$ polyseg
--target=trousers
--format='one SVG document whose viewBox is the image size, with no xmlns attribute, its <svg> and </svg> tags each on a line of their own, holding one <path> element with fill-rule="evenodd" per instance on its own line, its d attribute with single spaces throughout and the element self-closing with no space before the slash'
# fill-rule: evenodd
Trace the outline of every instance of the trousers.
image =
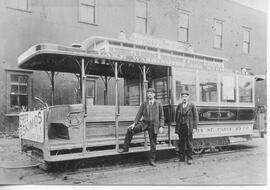
<svg viewBox="0 0 270 190">
<path fill-rule="evenodd" d="M 184 159 L 186 154 L 187 158 L 188 159 L 192 159 L 193 150 L 192 149 L 192 145 L 193 137 L 192 133 L 188 133 L 188 126 L 184 124 L 185 125 L 182 125 L 178 134 L 179 138 L 179 153 L 180 159 Z M 185 148 L 186 146 L 186 150 Z"/>
<path fill-rule="evenodd" d="M 151 148 L 150 149 L 150 161 L 154 161 L 156 158 L 156 150 L 157 138 L 157 134 L 155 134 L 154 127 L 155 126 L 151 124 L 150 123 L 144 131 L 148 131 L 148 132 L 150 143 Z M 129 128 L 128 128 L 126 133 L 124 142 L 123 147 L 124 150 L 128 151 L 129 149 L 130 144 L 133 137 L 133 135 L 137 134 L 138 133 L 143 132 L 142 127 L 144 124 L 141 122 L 140 122 L 136 125 L 135 125 L 133 129 Z"/>
</svg>

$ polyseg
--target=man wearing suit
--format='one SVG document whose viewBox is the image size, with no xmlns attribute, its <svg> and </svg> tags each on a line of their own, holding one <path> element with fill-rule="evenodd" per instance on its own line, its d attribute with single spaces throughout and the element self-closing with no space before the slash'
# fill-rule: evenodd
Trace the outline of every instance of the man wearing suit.
<svg viewBox="0 0 270 190">
<path fill-rule="evenodd" d="M 147 91 L 147 101 L 143 102 L 140 107 L 133 124 L 127 129 L 127 132 L 125 138 L 123 149 L 119 151 L 120 153 L 127 152 L 128 152 L 130 143 L 134 134 L 145 131 L 148 131 L 150 142 L 151 147 L 150 152 L 150 160 L 149 164 L 152 166 L 156 166 L 155 162 L 156 154 L 156 144 L 157 136 L 158 132 L 162 133 L 164 125 L 164 117 L 163 108 L 161 102 L 155 100 L 155 89 L 151 88 L 150 87 Z M 143 120 L 141 122 L 140 120 L 143 116 Z"/>
<path fill-rule="evenodd" d="M 197 130 L 197 127 L 198 119 L 196 106 L 193 103 L 189 102 L 189 92 L 184 90 L 181 92 L 182 102 L 177 106 L 176 113 L 176 124 L 175 133 L 178 134 L 179 138 L 179 157 L 180 155 L 179 161 L 185 161 L 185 154 L 187 157 L 187 162 L 189 165 L 192 164 L 192 155 L 193 151 L 192 148 L 193 132 Z M 185 153 L 185 146 L 187 147 L 187 151 Z"/>
</svg>

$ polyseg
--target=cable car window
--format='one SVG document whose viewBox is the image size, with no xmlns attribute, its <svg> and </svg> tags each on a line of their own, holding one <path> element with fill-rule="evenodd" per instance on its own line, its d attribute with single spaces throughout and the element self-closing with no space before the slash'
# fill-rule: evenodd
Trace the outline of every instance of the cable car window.
<svg viewBox="0 0 270 190">
<path fill-rule="evenodd" d="M 137 106 L 140 105 L 140 84 L 138 80 L 126 80 L 125 83 L 126 87 L 125 85 L 126 90 L 125 97 L 125 105 L 133 106 Z"/>
<path fill-rule="evenodd" d="M 225 76 L 221 76 L 221 83 L 220 81 L 221 87 L 221 101 L 224 102 L 236 102 L 236 90 L 235 77 L 233 76 L 223 75 Z"/>
<path fill-rule="evenodd" d="M 86 82 L 86 100 L 88 107 L 89 105 L 93 105 L 95 104 L 95 100 L 96 86 L 96 82 L 95 80 L 87 79 Z"/>
<path fill-rule="evenodd" d="M 182 102 L 181 101 L 181 93 L 184 89 L 189 91 L 190 95 L 190 101 L 196 101 L 196 77 L 195 73 L 186 71 L 180 71 L 176 74 L 175 78 L 175 82 L 176 96 L 176 100 L 175 98 L 176 103 Z"/>
<path fill-rule="evenodd" d="M 253 96 L 252 95 L 252 85 L 253 87 L 252 80 L 249 78 L 243 77 L 239 77 L 239 102 L 244 103 L 251 103 L 252 101 Z"/>
<path fill-rule="evenodd" d="M 163 77 L 163 78 L 156 79 L 154 80 L 154 84 L 156 92 L 156 99 L 160 100 L 162 103 L 163 104 L 168 104 L 168 96 L 167 81 L 167 77 Z"/>
<path fill-rule="evenodd" d="M 217 75 L 212 74 L 214 73 L 205 72 L 203 73 L 199 73 L 200 92 L 200 101 L 205 102 L 217 102 Z"/>
</svg>

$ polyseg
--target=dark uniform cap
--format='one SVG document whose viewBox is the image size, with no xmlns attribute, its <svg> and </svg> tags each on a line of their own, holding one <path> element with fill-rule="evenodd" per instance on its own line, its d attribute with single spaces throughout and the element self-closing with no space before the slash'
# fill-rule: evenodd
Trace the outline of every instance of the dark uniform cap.
<svg viewBox="0 0 270 190">
<path fill-rule="evenodd" d="M 189 95 L 189 91 L 187 90 L 182 90 L 181 95 L 185 95 L 183 94 Z"/>
<path fill-rule="evenodd" d="M 155 89 L 153 88 L 148 88 L 147 93 L 150 92 L 155 93 Z"/>
</svg>

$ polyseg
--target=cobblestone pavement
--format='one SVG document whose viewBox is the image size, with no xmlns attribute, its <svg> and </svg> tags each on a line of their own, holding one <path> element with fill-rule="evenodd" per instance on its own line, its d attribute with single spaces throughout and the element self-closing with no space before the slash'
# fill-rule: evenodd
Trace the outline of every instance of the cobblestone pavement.
<svg viewBox="0 0 270 190">
<path fill-rule="evenodd" d="M 232 151 L 221 153 L 204 154 L 201 156 L 194 156 L 194 165 L 188 165 L 184 163 L 175 162 L 173 157 L 166 160 L 157 159 L 157 167 L 151 167 L 145 162 L 112 165 L 103 167 L 93 168 L 83 168 L 72 171 L 49 173 L 42 170 L 37 167 L 33 167 L 38 163 L 33 162 L 26 154 L 20 152 L 20 143 L 19 139 L 9 138 L 0 138 L 0 184 L 39 184 L 88 185 L 265 185 L 267 177 L 266 175 L 267 167 L 266 161 L 267 155 L 266 146 L 267 138 L 254 138 L 251 142 L 242 143 L 240 147 L 241 151 Z"/>
</svg>

